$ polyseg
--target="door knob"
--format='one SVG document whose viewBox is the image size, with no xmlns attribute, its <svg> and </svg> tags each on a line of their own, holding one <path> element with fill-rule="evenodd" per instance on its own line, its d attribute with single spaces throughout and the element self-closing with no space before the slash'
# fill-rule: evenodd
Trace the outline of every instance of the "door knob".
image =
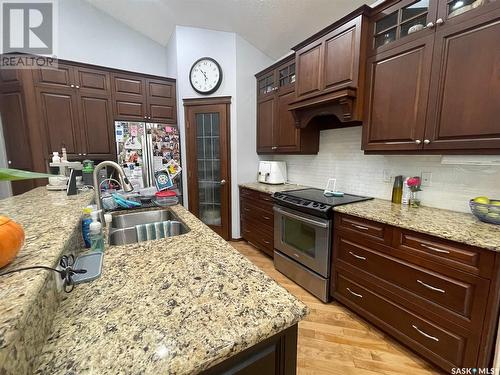
<svg viewBox="0 0 500 375">
<path fill-rule="evenodd" d="M 428 144 L 432 142 L 428 139 L 425 139 L 424 142 L 424 144 Z"/>
<path fill-rule="evenodd" d="M 417 140 L 419 139 L 415 140 L 416 145 L 417 144 L 421 144 L 422 143 L 421 140 Z"/>
<path fill-rule="evenodd" d="M 436 20 L 436 25 L 442 25 L 444 22 L 445 21 L 441 18 L 440 18 Z"/>
<path fill-rule="evenodd" d="M 226 183 L 226 179 L 225 181 L 224 179 L 220 181 L 220 185 L 225 185 Z"/>
</svg>

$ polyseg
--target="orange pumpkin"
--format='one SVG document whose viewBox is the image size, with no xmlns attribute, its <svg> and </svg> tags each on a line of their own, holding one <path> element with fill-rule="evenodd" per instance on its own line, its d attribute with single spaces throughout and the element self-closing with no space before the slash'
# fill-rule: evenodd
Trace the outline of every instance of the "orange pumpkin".
<svg viewBox="0 0 500 375">
<path fill-rule="evenodd" d="M 0 268 L 1 268 L 12 262 L 21 248 L 24 242 L 25 236 L 22 226 L 9 218 L 8 217 L 0 216 Z"/>
</svg>

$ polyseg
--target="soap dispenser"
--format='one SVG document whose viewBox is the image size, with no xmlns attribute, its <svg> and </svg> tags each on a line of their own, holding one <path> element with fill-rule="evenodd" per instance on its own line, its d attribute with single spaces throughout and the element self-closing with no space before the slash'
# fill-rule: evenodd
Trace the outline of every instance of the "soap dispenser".
<svg viewBox="0 0 500 375">
<path fill-rule="evenodd" d="M 104 252 L 104 238 L 102 230 L 102 224 L 98 220 L 99 214 L 102 210 L 96 210 L 91 213 L 92 221 L 89 226 L 90 239 L 91 243 L 91 251 L 99 251 Z"/>
</svg>

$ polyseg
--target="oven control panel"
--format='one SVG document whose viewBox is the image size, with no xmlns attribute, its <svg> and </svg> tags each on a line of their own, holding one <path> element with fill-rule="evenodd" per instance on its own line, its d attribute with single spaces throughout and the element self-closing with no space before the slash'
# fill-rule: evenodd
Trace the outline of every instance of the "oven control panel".
<svg viewBox="0 0 500 375">
<path fill-rule="evenodd" d="M 305 209 L 312 210 L 317 212 L 326 213 L 332 208 L 332 206 L 321 203 L 316 202 L 301 198 L 293 197 L 279 192 L 275 192 L 272 196 L 278 203 L 281 202 L 297 207 L 299 210 L 300 208 Z"/>
</svg>

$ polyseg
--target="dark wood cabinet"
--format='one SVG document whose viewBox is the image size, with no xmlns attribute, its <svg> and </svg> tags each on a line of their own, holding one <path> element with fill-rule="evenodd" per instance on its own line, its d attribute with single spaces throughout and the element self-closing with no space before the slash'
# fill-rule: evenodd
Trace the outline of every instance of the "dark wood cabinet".
<svg viewBox="0 0 500 375">
<path fill-rule="evenodd" d="M 176 85 L 175 80 L 167 80 L 147 79 L 146 82 L 147 108 L 147 112 L 148 120 L 163 123 L 177 123 L 176 98 Z"/>
<path fill-rule="evenodd" d="M 62 147 L 66 147 L 69 156 L 74 157 L 82 153 L 80 127 L 79 129 L 78 109 L 77 92 L 70 88 L 58 88 L 50 87 L 46 88 L 38 87 L 36 90 L 41 123 L 43 129 L 44 143 L 46 147 L 45 154 L 50 155 L 52 151 L 60 151 Z"/>
<path fill-rule="evenodd" d="M 403 151 L 435 153 L 497 153 L 500 148 L 500 131 L 497 125 L 500 109 L 496 100 L 500 95 L 500 83 L 496 77 L 498 68 L 497 46 L 500 42 L 500 2 L 462 1 L 449 0 L 413 1 L 386 1 L 376 8 L 372 20 L 369 49 L 371 56 L 367 61 L 367 86 L 365 100 L 365 121 L 363 131 L 363 149 L 367 152 L 380 152 Z"/>
<path fill-rule="evenodd" d="M 315 117 L 336 116 L 330 122 L 332 127 L 339 123 L 361 121 L 362 117 L 364 78 L 368 19 L 369 7 L 363 6 L 350 14 L 312 36 L 293 48 L 295 52 L 297 75 L 295 92 L 297 97 L 290 104 L 290 108 L 293 112 L 297 125 L 302 128 L 306 128 Z"/>
<path fill-rule="evenodd" d="M 147 120 L 146 101 L 146 88 L 145 79 L 129 74 L 120 73 L 118 74 L 112 74 L 112 88 L 114 107 L 114 115 L 115 119 L 120 120 L 143 121 Z"/>
<path fill-rule="evenodd" d="M 295 77 L 296 77 L 294 56 L 291 55 L 256 75 L 257 83 L 257 153 L 264 154 L 276 153 L 287 154 L 313 154 L 318 152 L 319 142 L 319 131 L 314 129 L 301 129 L 297 127 L 293 116 L 289 109 L 289 104 L 295 100 Z"/>
<path fill-rule="evenodd" d="M 500 128 L 499 124 L 500 112 L 500 63 L 498 50 L 500 43 L 500 8 L 472 19 L 468 19 L 453 25 L 445 25 L 437 31 L 432 66 L 431 91 L 424 142 L 424 148 L 430 150 L 450 149 L 467 150 L 500 150 Z"/>
<path fill-rule="evenodd" d="M 500 257 L 494 252 L 395 227 L 365 219 L 337 213 L 334 220 L 331 293 L 335 298 L 433 363 L 447 371 L 457 367 L 491 367 L 494 334 L 498 319 L 500 276 Z"/>
<path fill-rule="evenodd" d="M 424 38 L 420 38 L 404 45 L 376 55 L 367 60 L 367 85 L 365 105 L 365 119 L 363 131 L 363 147 L 365 151 L 376 150 L 422 150 L 425 129 L 429 88 L 434 37 L 432 35 Z"/>
<path fill-rule="evenodd" d="M 266 193 L 260 192 L 246 188 L 240 187 L 240 212 L 241 234 L 242 238 L 251 243 L 271 257 L 274 257 L 274 220 L 273 205 L 271 195 Z"/>
<path fill-rule="evenodd" d="M 8 159 L 12 167 L 46 173 L 47 165 L 53 151 L 60 151 L 62 147 L 66 147 L 70 160 L 92 159 L 97 161 L 115 159 L 116 155 L 114 132 L 114 120 L 149 121 L 174 124 L 177 120 L 176 107 L 176 83 L 173 79 L 128 72 L 69 61 L 59 60 L 57 69 L 9 70 L 0 70 L 0 109 L 6 141 Z M 46 182 L 42 180 L 37 180 L 33 183 L 17 182 L 13 184 L 14 193 L 19 194 Z"/>
</svg>

